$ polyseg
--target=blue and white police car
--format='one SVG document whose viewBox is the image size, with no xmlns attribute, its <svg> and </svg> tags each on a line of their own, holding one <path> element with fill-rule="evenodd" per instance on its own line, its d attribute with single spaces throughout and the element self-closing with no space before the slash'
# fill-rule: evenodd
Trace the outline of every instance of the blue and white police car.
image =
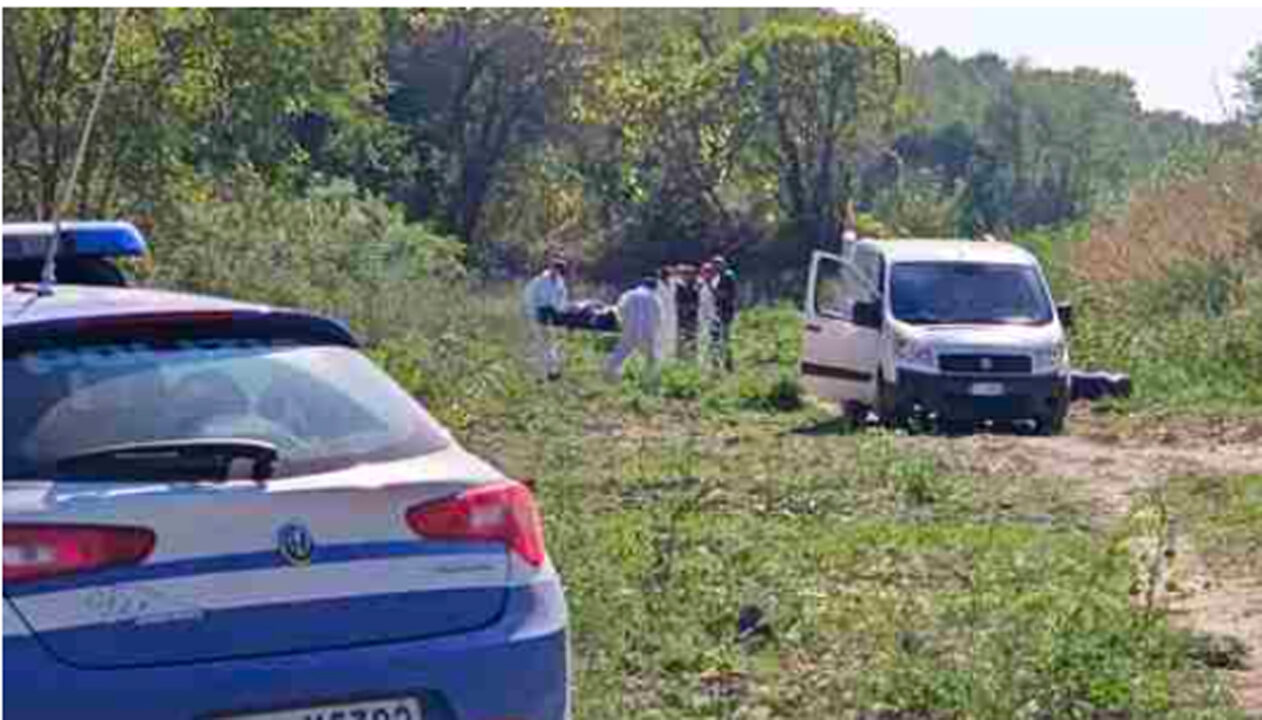
<svg viewBox="0 0 1262 720">
<path fill-rule="evenodd" d="M 560 580 L 545 550 L 541 520 L 530 490 L 467 451 L 411 397 L 362 354 L 344 325 L 316 315 L 201 296 L 100 284 L 57 284 L 50 294 L 6 278 L 3 293 L 4 711 L 12 718 L 232 718 L 258 720 L 489 720 L 563 718 L 569 715 L 567 613 Z M 80 231 L 80 248 L 96 246 L 103 257 L 131 231 L 107 225 Z"/>
</svg>

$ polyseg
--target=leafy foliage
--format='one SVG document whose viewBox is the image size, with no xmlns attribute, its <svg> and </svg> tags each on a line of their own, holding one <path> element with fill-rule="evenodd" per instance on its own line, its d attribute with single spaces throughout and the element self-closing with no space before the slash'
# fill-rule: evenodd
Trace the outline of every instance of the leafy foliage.
<svg viewBox="0 0 1262 720">
<path fill-rule="evenodd" d="M 461 246 L 453 240 L 433 234 L 420 225 L 404 223 L 401 211 L 373 198 L 359 196 L 354 187 L 344 183 L 313 189 L 307 197 L 292 199 L 277 196 L 257 174 L 241 173 L 229 184 L 231 199 L 211 200 L 187 207 L 178 217 L 173 218 L 140 279 L 150 283 L 283 306 L 296 306 L 355 321 L 355 327 L 370 343 L 408 330 L 416 321 L 416 308 L 425 306 L 427 294 L 438 293 L 442 284 L 459 282 L 464 275 Z"/>
<path fill-rule="evenodd" d="M 1257 140 L 1233 150 L 1225 150 L 1201 159 L 1199 167 L 1189 161 L 1138 188 L 1123 213 L 1096 219 L 1089 231 L 1053 239 L 1029 238 L 1044 246 L 1059 292 L 1075 299 L 1080 311 L 1072 349 L 1076 366 L 1131 373 L 1135 383 L 1137 404 L 1209 412 L 1216 409 L 1257 407 L 1262 399 L 1262 216 L 1258 211 L 1262 179 Z"/>
<path fill-rule="evenodd" d="M 87 217 L 123 214 L 142 219 L 157 215 L 159 206 L 199 199 L 211 184 L 204 177 L 231 171 L 239 164 L 254 165 L 273 185 L 296 187 L 305 155 L 296 130 L 317 116 L 336 126 L 373 113 L 367 108 L 381 81 L 373 56 L 382 39 L 377 13 L 340 10 L 153 9 L 128 11 L 121 21 L 117 63 L 76 190 L 76 214 Z M 117 14 L 85 9 L 23 9 L 5 14 L 5 119 L 6 217 L 47 217 L 78 140 Z"/>
<path fill-rule="evenodd" d="M 394 85 L 389 101 L 391 117 L 411 128 L 421 165 L 435 182 L 416 185 L 407 203 L 415 216 L 436 215 L 446 228 L 473 246 L 485 208 L 507 164 L 524 158 L 523 150 L 541 142 L 564 116 L 569 90 L 576 84 L 581 49 L 580 34 L 569 11 L 537 9 L 505 10 L 450 10 L 423 10 L 412 15 L 412 35 L 392 52 L 391 73 Z"/>
<path fill-rule="evenodd" d="M 852 216 L 871 232 L 948 235 L 1017 231 L 1076 220 L 1111 204 L 1178 148 L 1205 147 L 1222 132 L 1176 114 L 1143 112 L 1128 77 L 1086 69 L 1064 72 L 1032 68 L 987 54 L 961 59 L 942 51 L 920 56 L 900 45 L 891 30 L 863 16 L 804 9 L 280 9 L 188 9 L 129 10 L 122 22 L 117 68 L 75 197 L 77 215 L 131 217 L 161 238 L 182 205 L 219 197 L 237 169 L 247 168 L 284 195 L 299 195 L 340 178 L 404 208 L 407 219 L 460 239 L 474 271 L 517 274 L 551 252 L 569 254 L 598 280 L 620 282 L 658 266 L 722 252 L 741 263 L 743 276 L 773 292 L 796 285 L 805 253 L 833 242 L 843 217 Z M 114 15 L 109 11 L 31 8 L 5 14 L 5 217 L 46 216 L 80 129 Z M 1240 74 L 1246 99 L 1253 74 L 1253 63 Z"/>
<path fill-rule="evenodd" d="M 918 110 L 916 121 L 893 142 L 891 154 L 867 170 L 866 201 L 885 193 L 887 207 L 901 177 L 931 172 L 939 181 L 938 202 L 955 207 L 954 231 L 965 236 L 987 231 L 1003 234 L 1080 219 L 1120 198 L 1132 182 L 1147 175 L 1175 149 L 1209 142 L 1212 130 L 1177 113 L 1145 112 L 1140 108 L 1131 79 L 1122 75 L 1085 69 L 1063 72 L 1013 65 L 991 53 L 960 60 L 941 50 L 915 60 L 908 85 Z M 922 206 L 934 199 L 923 194 L 923 186 L 910 185 Z"/>
<path fill-rule="evenodd" d="M 1250 51 L 1247 63 L 1241 70 L 1237 77 L 1239 85 L 1239 96 L 1244 103 L 1246 119 L 1256 124 L 1262 121 L 1262 44 L 1258 44 Z"/>
<path fill-rule="evenodd" d="M 594 198 L 602 205 L 605 216 L 618 227 L 624 241 L 610 248 L 609 261 L 630 250 L 632 263 L 642 266 L 661 263 L 681 254 L 699 255 L 725 243 L 736 228 L 736 211 L 745 198 L 738 189 L 744 181 L 742 155 L 756 130 L 756 117 L 742 101 L 749 84 L 729 67 L 737 32 L 718 23 L 721 17 L 715 10 L 677 12 L 679 23 L 667 23 L 659 12 L 618 11 L 605 21 L 616 35 L 602 50 L 601 62 L 592 70 L 587 91 L 577 100 L 576 115 L 579 122 L 608 130 L 610 142 L 582 146 L 578 154 Z M 749 15 L 737 15 L 738 22 L 749 22 Z M 637 237 L 638 243 L 624 242 Z"/>
</svg>

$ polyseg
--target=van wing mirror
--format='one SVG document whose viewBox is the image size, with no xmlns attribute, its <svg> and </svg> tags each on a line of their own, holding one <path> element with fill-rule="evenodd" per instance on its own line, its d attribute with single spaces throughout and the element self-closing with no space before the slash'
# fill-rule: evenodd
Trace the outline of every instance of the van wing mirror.
<svg viewBox="0 0 1262 720">
<path fill-rule="evenodd" d="M 858 301 L 854 303 L 852 314 L 853 323 L 857 326 L 879 330 L 883 327 L 882 304 L 878 299 L 873 301 Z"/>
<path fill-rule="evenodd" d="M 1074 306 L 1070 303 L 1064 303 L 1056 305 L 1057 314 L 1061 324 L 1065 330 L 1071 330 L 1074 326 Z"/>
</svg>

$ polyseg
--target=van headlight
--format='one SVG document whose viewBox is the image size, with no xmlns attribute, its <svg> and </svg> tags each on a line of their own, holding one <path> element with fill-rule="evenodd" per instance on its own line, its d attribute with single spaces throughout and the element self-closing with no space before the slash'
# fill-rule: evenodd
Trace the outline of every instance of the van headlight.
<svg viewBox="0 0 1262 720">
<path fill-rule="evenodd" d="M 1067 345 L 1063 342 L 1058 342 L 1048 347 L 1037 349 L 1033 354 L 1034 373 L 1043 373 L 1058 372 L 1066 369 L 1068 362 Z"/>
<path fill-rule="evenodd" d="M 895 357 L 900 365 L 919 367 L 936 371 L 936 357 L 932 346 L 907 336 L 895 335 Z"/>
</svg>

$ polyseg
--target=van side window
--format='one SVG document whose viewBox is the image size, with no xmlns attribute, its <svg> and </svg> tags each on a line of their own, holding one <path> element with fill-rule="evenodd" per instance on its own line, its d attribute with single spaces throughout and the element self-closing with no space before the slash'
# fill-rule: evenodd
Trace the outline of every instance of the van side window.
<svg viewBox="0 0 1262 720">
<path fill-rule="evenodd" d="M 859 293 L 859 299 L 866 301 L 873 301 L 881 296 L 883 287 L 882 276 L 882 257 L 875 252 L 861 252 L 855 256 L 855 265 L 865 287 Z"/>
<path fill-rule="evenodd" d="M 842 271 L 843 265 L 835 260 L 826 258 L 820 261 L 816 278 L 815 299 L 815 312 L 821 315 L 836 316 L 840 315 L 845 304 L 843 300 L 844 293 Z"/>
<path fill-rule="evenodd" d="M 867 284 L 855 266 L 850 263 L 842 263 L 832 260 L 823 260 L 819 265 L 815 298 L 815 309 L 818 314 L 851 321 L 854 302 L 868 298 Z"/>
</svg>

